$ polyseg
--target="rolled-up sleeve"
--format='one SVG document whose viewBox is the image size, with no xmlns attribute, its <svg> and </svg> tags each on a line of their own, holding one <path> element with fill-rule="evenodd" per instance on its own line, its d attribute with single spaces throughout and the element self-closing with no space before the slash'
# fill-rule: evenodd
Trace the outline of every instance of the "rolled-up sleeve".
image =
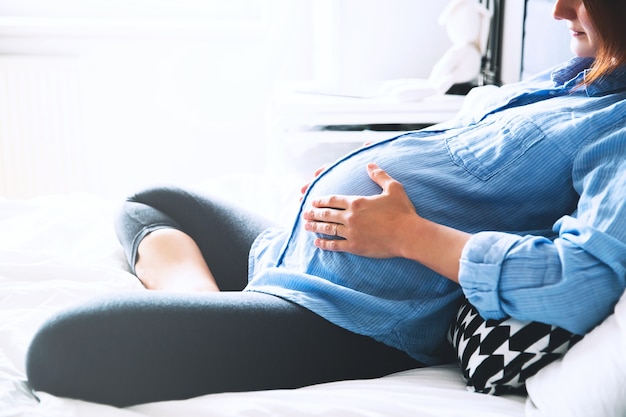
<svg viewBox="0 0 626 417">
<path fill-rule="evenodd" d="M 506 316 L 501 306 L 499 290 L 499 283 L 502 273 L 502 267 L 509 251 L 520 239 L 518 236 L 499 232 L 482 232 L 472 236 L 464 248 L 461 259 L 459 278 L 460 283 L 469 301 L 479 308 L 483 317 L 496 319 Z"/>
</svg>

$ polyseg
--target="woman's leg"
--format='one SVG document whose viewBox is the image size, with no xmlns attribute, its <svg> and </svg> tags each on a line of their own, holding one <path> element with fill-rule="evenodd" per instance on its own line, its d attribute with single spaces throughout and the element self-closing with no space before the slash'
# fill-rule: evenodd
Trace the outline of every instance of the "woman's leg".
<svg viewBox="0 0 626 417">
<path fill-rule="evenodd" d="M 125 204 L 116 224 L 118 237 L 124 248 L 131 268 L 148 289 L 183 290 L 241 290 L 247 283 L 247 264 L 249 250 L 254 240 L 262 230 L 273 225 L 269 221 L 256 214 L 223 200 L 174 187 L 161 187 L 147 190 L 132 196 Z"/>
<path fill-rule="evenodd" d="M 249 292 L 231 292 L 188 294 L 146 291 L 136 293 L 111 296 L 76 307 L 57 316 L 45 324 L 34 338 L 27 356 L 27 372 L 32 388 L 56 395 L 121 406 L 156 401 L 182 399 L 217 392 L 291 388 L 336 380 L 377 377 L 393 372 L 421 366 L 403 352 L 337 327 L 306 309 L 271 295 Z"/>
<path fill-rule="evenodd" d="M 27 355 L 27 373 L 33 389 L 57 395 L 122 406 L 147 402 L 187 398 L 215 392 L 291 388 L 317 383 L 345 379 L 376 377 L 420 365 L 404 353 L 373 340 L 344 330 L 301 307 L 271 295 L 249 292 L 221 292 L 197 294 L 146 291 L 105 297 L 73 308 L 50 319 L 35 335 Z M 145 237 L 169 230 L 184 232 L 194 242 L 221 289 L 240 290 L 246 285 L 248 252 L 253 240 L 270 223 L 228 204 L 177 189 L 154 189 L 136 196 L 128 202 L 117 224 L 118 235 L 126 251 L 131 267 L 135 266 L 138 248 Z M 150 257 L 139 249 L 140 256 Z M 173 275 L 180 277 L 180 270 Z"/>
</svg>

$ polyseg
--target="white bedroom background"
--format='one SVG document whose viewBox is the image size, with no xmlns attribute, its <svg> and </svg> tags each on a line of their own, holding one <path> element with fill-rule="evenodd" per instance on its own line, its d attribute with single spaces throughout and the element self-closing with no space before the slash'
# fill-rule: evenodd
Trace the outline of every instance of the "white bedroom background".
<svg viewBox="0 0 626 417">
<path fill-rule="evenodd" d="M 432 66 L 450 43 L 436 19 L 446 3 L 421 0 L 0 0 L 0 196 L 20 198 L 78 191 L 119 198 L 142 187 L 158 183 L 193 184 L 227 176 L 261 178 L 265 170 L 265 148 L 264 109 L 275 83 L 284 80 L 361 80 L 427 76 Z"/>
</svg>

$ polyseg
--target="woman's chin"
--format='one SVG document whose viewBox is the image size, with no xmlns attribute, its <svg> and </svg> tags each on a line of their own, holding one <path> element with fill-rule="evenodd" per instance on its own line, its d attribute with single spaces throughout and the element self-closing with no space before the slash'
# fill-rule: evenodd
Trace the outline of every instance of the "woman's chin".
<svg viewBox="0 0 626 417">
<path fill-rule="evenodd" d="M 575 56 L 583 58 L 594 58 L 596 55 L 596 51 L 588 42 L 575 39 L 573 39 L 570 45 L 570 49 Z"/>
</svg>

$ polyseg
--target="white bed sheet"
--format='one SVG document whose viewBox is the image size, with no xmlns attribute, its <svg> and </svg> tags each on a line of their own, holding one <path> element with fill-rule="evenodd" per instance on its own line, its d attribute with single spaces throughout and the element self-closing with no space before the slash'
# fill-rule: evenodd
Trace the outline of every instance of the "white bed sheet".
<svg viewBox="0 0 626 417">
<path fill-rule="evenodd" d="M 67 417 L 71 416 L 108 417 L 142 416 L 159 417 L 184 415 L 188 417 L 201 416 L 367 416 L 428 417 L 433 416 L 496 417 L 523 416 L 526 398 L 518 396 L 496 397 L 467 392 L 458 367 L 447 366 L 413 370 L 371 380 L 346 381 L 290 390 L 216 394 L 180 401 L 146 404 L 124 409 L 57 397 L 42 393 L 33 394 L 26 383 L 24 357 L 30 339 L 41 322 L 57 310 L 70 304 L 107 291 L 145 291 L 128 271 L 121 248 L 114 235 L 112 224 L 117 204 L 91 195 L 76 194 L 25 200 L 0 199 L 0 417 Z"/>
</svg>

